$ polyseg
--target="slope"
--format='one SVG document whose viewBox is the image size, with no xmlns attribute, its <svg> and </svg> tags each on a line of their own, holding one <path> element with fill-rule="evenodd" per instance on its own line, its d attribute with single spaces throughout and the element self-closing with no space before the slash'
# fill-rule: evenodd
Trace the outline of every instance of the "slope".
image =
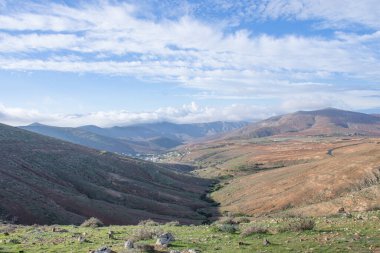
<svg viewBox="0 0 380 253">
<path fill-rule="evenodd" d="M 240 177 L 231 181 L 222 189 L 214 193 L 213 197 L 222 204 L 222 209 L 238 213 L 242 212 L 254 215 L 259 215 L 284 211 L 306 215 L 323 215 L 336 213 L 341 206 L 350 211 L 361 211 L 375 208 L 380 206 L 380 143 L 378 139 L 364 139 L 358 143 L 341 146 L 330 150 L 324 158 L 307 163 L 271 170 Z"/>
<path fill-rule="evenodd" d="M 224 138 L 231 139 L 242 139 L 263 137 L 270 136 L 345 136 L 349 135 L 366 136 L 380 136 L 380 118 L 373 115 L 355 112 L 340 110 L 332 108 L 325 109 L 314 111 L 300 111 L 295 113 L 278 116 L 253 124 L 247 126 L 232 133 L 225 135 Z"/>
<path fill-rule="evenodd" d="M 185 223 L 201 223 L 206 218 L 197 213 L 197 209 L 206 207 L 210 205 L 199 199 L 211 181 L 196 178 L 178 173 L 168 169 L 161 165 L 118 156 L 110 153 L 102 152 L 36 134 L 20 129 L 0 124 L 0 215 L 2 219 L 12 219 L 24 224 L 50 224 L 54 223 L 67 224 L 79 224 L 86 218 L 94 216 L 99 218 L 108 224 L 134 224 L 143 219 L 151 218 L 162 221 L 175 220 Z"/>
</svg>

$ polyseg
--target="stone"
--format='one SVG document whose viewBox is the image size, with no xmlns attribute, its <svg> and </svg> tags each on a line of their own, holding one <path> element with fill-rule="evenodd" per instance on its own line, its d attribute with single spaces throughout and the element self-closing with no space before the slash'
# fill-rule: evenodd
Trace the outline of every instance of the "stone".
<svg viewBox="0 0 380 253">
<path fill-rule="evenodd" d="M 338 213 L 345 213 L 345 209 L 346 208 L 342 207 L 338 209 Z"/>
<path fill-rule="evenodd" d="M 124 244 L 124 248 L 129 249 L 135 248 L 134 247 L 134 242 L 131 240 L 127 240 Z"/>
<path fill-rule="evenodd" d="M 157 238 L 156 245 L 161 246 L 166 246 L 171 245 L 169 244 L 173 241 L 175 241 L 174 236 L 170 233 L 165 233 L 161 235 Z"/>
<path fill-rule="evenodd" d="M 81 236 L 80 236 L 77 238 L 78 242 L 82 243 L 86 241 L 85 237 Z"/>
<path fill-rule="evenodd" d="M 104 247 L 100 248 L 97 250 L 93 252 L 95 253 L 116 253 L 116 252 L 111 250 L 111 249 L 107 247 Z"/>
<path fill-rule="evenodd" d="M 110 230 L 109 232 L 108 230 L 108 239 L 113 239 L 114 232 Z"/>
</svg>

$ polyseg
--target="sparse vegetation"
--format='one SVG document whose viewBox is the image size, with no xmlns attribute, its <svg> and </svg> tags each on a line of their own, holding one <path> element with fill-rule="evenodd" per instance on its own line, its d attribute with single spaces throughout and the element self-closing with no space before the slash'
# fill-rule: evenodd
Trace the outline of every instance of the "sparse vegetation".
<svg viewBox="0 0 380 253">
<path fill-rule="evenodd" d="M 268 233 L 268 229 L 265 227 L 261 225 L 250 225 L 250 226 L 245 228 L 241 233 L 241 237 L 246 237 L 255 234 L 263 234 Z"/>
<path fill-rule="evenodd" d="M 315 226 L 315 222 L 313 219 L 309 218 L 295 218 L 297 219 L 293 220 L 281 228 L 280 227 L 280 231 L 291 231 L 296 232 L 309 230 L 313 230 Z"/>
<path fill-rule="evenodd" d="M 84 221 L 81 225 L 83 227 L 92 227 L 90 228 L 100 227 L 104 226 L 103 222 L 97 218 L 93 217 L 90 218 Z"/>
<path fill-rule="evenodd" d="M 313 230 L 303 230 L 295 231 L 291 230 L 279 231 L 278 228 L 287 226 L 290 222 L 294 224 L 300 221 L 300 217 L 292 218 L 287 217 L 281 218 L 252 218 L 252 223 L 244 223 L 239 225 L 240 229 L 236 230 L 230 228 L 238 225 L 225 224 L 224 229 L 220 230 L 214 225 L 184 226 L 175 226 L 169 227 L 165 225 L 153 226 L 120 226 L 100 227 L 96 228 L 75 226 L 55 226 L 59 232 L 53 232 L 53 226 L 40 226 L 0 225 L 0 231 L 9 231 L 8 236 L 0 232 L 0 252 L 43 252 L 49 253 L 58 252 L 62 253 L 77 252 L 87 252 L 107 246 L 117 253 L 129 252 L 124 250 L 124 244 L 127 239 L 131 239 L 136 233 L 149 235 L 141 237 L 135 241 L 134 245 L 148 245 L 147 249 L 155 244 L 157 234 L 170 231 L 176 238 L 175 242 L 162 252 L 173 250 L 197 249 L 202 253 L 224 253 L 239 252 L 243 253 L 260 252 L 275 252 L 279 253 L 296 252 L 377 252 L 380 248 L 380 239 L 378 235 L 380 227 L 380 210 L 360 213 L 353 213 L 353 218 L 349 219 L 339 216 L 314 218 L 315 224 Z M 108 239 L 107 235 L 110 230 L 114 232 L 114 237 Z M 263 245 L 264 237 L 271 243 L 267 247 Z M 86 240 L 81 243 L 76 239 L 82 235 Z M 136 253 L 146 246 L 136 246 Z M 152 233 L 151 228 L 157 232 Z"/>
<path fill-rule="evenodd" d="M 180 226 L 180 225 L 179 221 L 171 221 L 166 223 L 165 224 L 165 225 L 170 226 Z"/>
<path fill-rule="evenodd" d="M 147 219 L 149 220 L 144 220 L 139 222 L 138 225 L 141 226 L 158 226 L 161 224 L 151 219 Z"/>
<path fill-rule="evenodd" d="M 151 227 L 147 226 L 142 226 L 144 227 L 139 227 L 134 230 L 132 236 L 135 241 L 146 240 L 152 239 L 155 238 L 164 232 L 162 228 L 160 227 L 154 227 L 156 226 Z"/>
</svg>

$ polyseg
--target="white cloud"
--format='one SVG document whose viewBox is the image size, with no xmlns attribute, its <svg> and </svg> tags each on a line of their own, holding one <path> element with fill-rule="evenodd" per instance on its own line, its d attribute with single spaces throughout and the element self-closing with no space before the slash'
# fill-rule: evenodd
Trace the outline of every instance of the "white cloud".
<svg viewBox="0 0 380 253">
<path fill-rule="evenodd" d="M 262 16 L 265 17 L 275 19 L 282 18 L 306 20 L 312 19 L 316 19 L 324 22 L 324 25 L 332 27 L 338 27 L 356 25 L 362 25 L 376 29 L 380 29 L 380 22 L 379 18 L 380 14 L 380 8 L 378 0 L 363 0 L 359 1 L 355 0 L 294 0 L 290 1 L 286 0 L 267 0 L 260 6 Z"/>
<path fill-rule="evenodd" d="M 173 14 L 167 14 L 172 19 L 158 18 L 138 18 L 144 13 L 144 4 L 135 5 L 124 3 L 104 1 L 94 1 L 89 4 L 78 4 L 75 8 L 53 3 L 37 4 L 23 3 L 16 8 L 0 12 L 0 70 L 54 71 L 133 76 L 143 79 L 158 80 L 198 89 L 216 97 L 237 98 L 242 96 L 274 98 L 282 102 L 284 110 L 296 109 L 296 104 L 290 102 L 292 96 L 308 100 L 310 105 L 298 103 L 298 106 L 313 107 L 332 104 L 339 105 L 348 98 L 355 102 L 343 102 L 361 109 L 363 105 L 372 106 L 378 104 L 362 95 L 357 96 L 344 94 L 336 81 L 355 80 L 355 84 L 344 85 L 345 89 L 379 93 L 374 87 L 379 84 L 380 72 L 380 39 L 379 32 L 361 34 L 338 32 L 332 37 L 303 36 L 287 35 L 282 36 L 254 35 L 249 31 L 240 29 L 227 32 L 229 23 L 208 23 L 191 15 L 206 7 L 203 3 L 197 6 L 187 5 L 185 1 L 179 1 L 183 6 L 180 16 Z M 215 0 L 207 6 L 209 13 L 214 8 L 242 12 L 241 16 L 252 15 L 255 8 L 257 15 L 269 18 L 316 19 L 336 25 L 345 23 L 365 25 L 374 28 L 379 27 L 380 8 L 372 1 L 343 1 L 270 0 L 259 2 L 254 5 L 249 1 L 241 0 L 233 3 L 223 0 Z M 122 115 L 143 120 L 143 115 L 151 119 L 158 116 L 152 113 L 136 115 L 128 112 L 90 114 L 86 116 L 92 122 L 92 117 L 102 119 L 102 117 L 116 119 Z M 325 99 L 318 99 L 314 104 L 308 96 L 316 97 L 327 95 Z M 212 114 L 214 110 L 202 108 L 202 115 Z M 183 116 L 189 119 L 196 116 L 190 113 Z M 177 114 L 180 115 L 186 110 L 182 108 Z M 372 84 L 364 89 L 363 84 Z M 0 6 L 6 9 L 6 4 Z M 73 122 L 69 116 L 68 121 Z"/>
<path fill-rule="evenodd" d="M 264 108 L 255 106 L 237 105 L 226 106 L 222 108 L 210 107 L 202 107 L 193 102 L 179 107 L 163 107 L 152 111 L 140 112 L 132 112 L 124 110 L 112 111 L 101 111 L 84 114 L 52 114 L 48 115 L 42 113 L 37 110 L 32 110 L 20 108 L 13 108 L 0 104 L 0 122 L 12 125 L 25 125 L 35 122 L 39 122 L 45 124 L 59 126 L 79 126 L 91 124 L 101 126 L 119 126 L 143 123 L 166 121 L 180 123 L 192 123 L 218 121 L 218 120 L 229 121 L 250 120 L 269 115 L 269 111 Z"/>
<path fill-rule="evenodd" d="M 193 102 L 177 107 L 163 107 L 152 111 L 134 112 L 125 110 L 103 111 L 92 112 L 83 114 L 46 114 L 34 109 L 29 109 L 8 107 L 0 103 L 0 122 L 6 124 L 18 126 L 30 124 L 36 122 L 56 126 L 66 126 L 73 127 L 87 125 L 97 125 L 103 127 L 132 125 L 132 124 L 158 122 L 165 121 L 180 123 L 194 123 L 218 121 L 248 121 L 267 118 L 276 115 L 290 113 L 299 110 L 311 110 L 332 107 L 349 110 L 362 110 L 370 108 L 380 108 L 380 104 L 379 93 L 374 91 L 345 91 L 338 94 L 333 94 L 320 92 L 312 94 L 308 93 L 299 93 L 292 95 L 285 95 L 279 104 L 261 105 L 234 104 L 222 107 L 201 106 Z"/>
</svg>

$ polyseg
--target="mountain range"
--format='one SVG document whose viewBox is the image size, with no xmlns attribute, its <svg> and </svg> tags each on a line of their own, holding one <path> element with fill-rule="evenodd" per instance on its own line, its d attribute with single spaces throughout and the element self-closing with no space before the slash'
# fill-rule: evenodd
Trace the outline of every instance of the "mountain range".
<svg viewBox="0 0 380 253">
<path fill-rule="evenodd" d="M 356 112 L 341 110 L 333 108 L 327 108 L 322 110 L 310 111 L 299 111 L 294 113 L 277 116 L 255 123 L 246 126 L 231 133 L 227 133 L 221 138 L 232 139 L 245 139 L 272 136 L 357 136 L 380 136 L 380 118 L 378 115 L 374 115 Z"/>
<path fill-rule="evenodd" d="M 157 123 L 142 124 L 120 127 L 103 128 L 91 125 L 74 128 L 66 127 L 57 127 L 34 123 L 30 125 L 20 127 L 20 128 L 37 133 L 78 144 L 92 148 L 123 154 L 134 155 L 141 153 L 158 153 L 163 152 L 188 142 L 222 133 L 228 132 L 242 127 L 248 124 L 247 122 L 219 122 L 188 124 L 178 124 L 166 122 L 161 122 Z"/>
</svg>

